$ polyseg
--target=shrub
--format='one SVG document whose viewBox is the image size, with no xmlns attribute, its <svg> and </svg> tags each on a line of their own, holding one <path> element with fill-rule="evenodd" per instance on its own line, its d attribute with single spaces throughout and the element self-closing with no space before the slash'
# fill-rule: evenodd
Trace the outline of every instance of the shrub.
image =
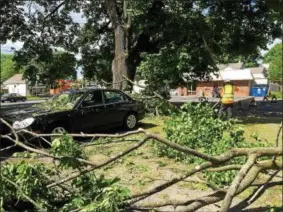
<svg viewBox="0 0 283 212">
<path fill-rule="evenodd" d="M 272 96 L 273 95 L 278 99 L 282 99 L 282 92 L 278 91 L 276 92 L 271 92 Z"/>
</svg>

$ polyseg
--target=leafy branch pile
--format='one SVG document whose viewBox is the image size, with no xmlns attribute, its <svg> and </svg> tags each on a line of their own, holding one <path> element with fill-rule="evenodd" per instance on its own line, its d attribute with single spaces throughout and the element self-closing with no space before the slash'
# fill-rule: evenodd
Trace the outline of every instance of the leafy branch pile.
<svg viewBox="0 0 283 212">
<path fill-rule="evenodd" d="M 147 113 L 150 115 L 158 116 L 171 115 L 176 109 L 175 107 L 168 102 L 168 100 L 161 98 L 160 98 L 153 94 L 154 95 L 147 95 L 143 93 L 142 94 L 134 93 L 135 94 L 130 94 L 131 97 L 136 100 L 141 101 L 144 103 L 146 112 Z"/>
<path fill-rule="evenodd" d="M 195 149 L 203 153 L 215 156 L 227 151 L 232 148 L 242 148 L 265 147 L 269 146 L 267 142 L 255 136 L 255 142 L 246 142 L 244 136 L 244 130 L 237 122 L 237 120 L 230 119 L 228 122 L 215 117 L 215 113 L 209 104 L 205 103 L 195 105 L 191 104 L 186 104 L 182 106 L 180 111 L 172 116 L 172 118 L 166 121 L 164 129 L 168 139 L 173 141 L 180 145 L 194 149 Z M 157 153 L 162 156 L 167 156 L 186 163 L 200 163 L 204 161 L 203 159 L 172 149 L 158 143 L 156 143 L 156 149 Z M 205 172 L 205 176 L 210 182 L 219 186 L 226 186 L 232 182 L 237 172 L 234 169 L 229 171 L 218 172 L 214 173 L 209 171 Z M 235 163 L 243 165 L 247 159 L 246 155 L 232 160 L 228 163 L 226 165 Z"/>
<path fill-rule="evenodd" d="M 57 97 L 53 98 L 52 98 L 40 104 L 34 106 L 34 107 L 38 107 L 45 110 L 52 111 L 60 111 L 69 110 L 73 108 L 75 102 L 74 101 L 70 101 L 70 95 L 68 94 L 62 94 Z"/>
<path fill-rule="evenodd" d="M 282 155 L 282 148 L 276 147 L 254 147 L 246 146 L 239 148 L 222 147 L 209 154 L 202 150 L 195 143 L 195 148 L 191 148 L 187 145 L 182 145 L 141 129 L 121 134 L 76 134 L 62 135 L 56 138 L 49 149 L 40 149 L 20 139 L 18 135 L 6 121 L 1 119 L 2 123 L 10 127 L 12 134 L 1 135 L 1 139 L 6 139 L 28 151 L 31 157 L 30 161 L 8 162 L 2 165 L 0 188 L 0 205 L 2 209 L 15 211 L 19 210 L 50 211 L 105 211 L 114 212 L 118 211 L 159 210 L 165 207 L 172 206 L 178 211 L 195 211 L 205 206 L 222 201 L 221 211 L 227 212 L 231 205 L 232 199 L 253 185 L 259 174 L 275 171 L 264 184 L 267 184 L 282 168 L 282 160 L 277 158 Z M 167 181 L 147 190 L 132 194 L 125 188 L 120 186 L 117 179 L 106 179 L 102 176 L 97 176 L 96 171 L 109 165 L 117 165 L 117 161 L 130 154 L 145 144 L 147 142 L 153 142 L 164 145 L 166 149 L 182 153 L 182 158 L 192 158 L 196 164 L 193 168 Z M 180 201 L 173 199 L 169 202 L 157 202 L 151 203 L 144 200 L 198 173 L 226 171 L 237 170 L 231 183 L 223 188 L 212 186 L 213 192 L 197 199 Z M 123 151 L 100 162 L 90 160 L 86 155 L 82 146 L 75 142 L 71 137 L 78 136 L 92 138 L 93 144 L 99 141 L 111 142 L 116 138 L 123 138 L 139 134 L 141 139 Z M 181 128 L 188 124 L 191 118 L 184 110 L 181 114 L 182 120 L 187 122 L 175 126 L 181 138 L 186 139 L 182 133 Z M 229 138 L 236 142 L 241 143 L 241 133 L 230 130 Z M 190 110 L 203 123 L 207 123 L 198 112 L 201 108 L 195 109 L 188 105 L 184 109 Z M 215 128 L 209 135 L 215 143 L 217 138 L 221 138 L 222 131 L 218 132 Z M 38 157 L 44 157 L 44 162 L 48 158 L 52 160 L 53 164 L 47 164 L 34 160 L 35 153 Z M 232 124 L 226 128 L 222 122 L 218 121 L 221 130 L 233 128 Z M 208 136 L 202 135 L 199 139 L 203 139 L 203 143 L 210 141 Z M 242 157 L 247 158 L 243 163 L 238 163 L 237 159 Z M 42 135 L 32 133 L 36 137 L 46 141 Z M 255 201 L 256 197 L 252 196 L 249 202 Z M 254 192 L 258 193 L 262 184 Z M 178 142 L 178 136 L 173 139 Z M 207 186 L 211 184 L 204 181 Z M 213 148 L 213 143 L 208 145 Z M 167 136 L 173 136 L 174 132 Z M 55 136 L 51 134 L 43 136 Z M 189 138 L 191 144 L 193 139 Z M 279 181 L 277 185 L 283 182 Z"/>
<path fill-rule="evenodd" d="M 77 177 L 73 179 L 68 183 L 63 183 L 56 187 L 50 186 L 51 183 L 64 176 L 63 172 L 67 170 L 79 172 L 86 168 L 87 164 L 81 162 L 78 158 L 85 159 L 85 154 L 81 146 L 73 141 L 72 137 L 66 136 L 54 140 L 48 154 L 53 158 L 60 158 L 59 162 L 54 167 L 50 167 L 41 162 L 29 163 L 26 161 L 22 161 L 15 163 L 7 163 L 1 166 L 0 191 L 1 203 L 0 208 L 4 211 L 19 211 L 23 209 L 30 211 L 34 210 L 39 211 L 72 211 L 78 208 L 84 209 L 84 211 L 121 211 L 120 206 L 125 198 L 129 196 L 129 191 L 125 188 L 119 186 L 119 179 L 107 179 L 102 176 L 97 176 L 93 173 L 88 173 Z M 33 158 L 32 152 L 24 155 Z"/>
</svg>

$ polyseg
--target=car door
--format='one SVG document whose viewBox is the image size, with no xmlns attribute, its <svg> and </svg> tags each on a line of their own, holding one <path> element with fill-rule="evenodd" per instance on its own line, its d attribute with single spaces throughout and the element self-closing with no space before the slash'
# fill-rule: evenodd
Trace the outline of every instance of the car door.
<svg viewBox="0 0 283 212">
<path fill-rule="evenodd" d="M 115 125 L 122 124 L 129 110 L 129 107 L 127 107 L 128 103 L 128 100 L 125 95 L 122 94 L 124 93 L 114 90 L 104 90 L 103 93 L 104 98 L 105 102 L 105 105 L 107 113 L 104 118 L 109 124 L 110 125 Z"/>
<path fill-rule="evenodd" d="M 81 132 L 92 133 L 105 126 L 106 123 L 104 122 L 105 108 L 102 93 L 100 90 L 95 90 L 87 93 L 80 104 L 76 110 L 74 115 L 72 119 L 73 125 L 73 130 L 76 132 Z"/>
<path fill-rule="evenodd" d="M 17 98 L 16 100 L 16 95 L 17 94 L 13 93 L 11 95 L 10 93 L 9 100 L 11 102 L 16 102 Z"/>
<path fill-rule="evenodd" d="M 22 97 L 18 94 L 15 94 L 15 97 L 16 101 L 22 101 Z"/>
</svg>

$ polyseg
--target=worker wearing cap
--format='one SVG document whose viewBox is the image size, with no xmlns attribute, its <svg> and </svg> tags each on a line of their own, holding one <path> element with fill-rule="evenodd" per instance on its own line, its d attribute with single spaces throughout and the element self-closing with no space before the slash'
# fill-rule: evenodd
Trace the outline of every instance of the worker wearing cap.
<svg viewBox="0 0 283 212">
<path fill-rule="evenodd" d="M 233 113 L 234 95 L 234 89 L 233 85 L 229 79 L 224 79 L 224 83 L 221 94 L 221 107 L 219 113 L 220 116 L 225 112 L 227 111 L 227 115 L 228 119 L 232 118 Z"/>
</svg>

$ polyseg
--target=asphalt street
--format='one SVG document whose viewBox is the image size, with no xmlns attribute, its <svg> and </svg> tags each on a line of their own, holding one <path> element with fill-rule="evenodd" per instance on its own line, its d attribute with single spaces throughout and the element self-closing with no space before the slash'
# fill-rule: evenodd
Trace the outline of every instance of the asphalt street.
<svg viewBox="0 0 283 212">
<path fill-rule="evenodd" d="M 45 101 L 46 100 L 31 100 L 33 101 L 18 102 L 14 102 L 10 103 L 12 102 L 7 102 L 1 103 L 1 107 L 5 107 L 13 105 L 19 105 L 32 104 L 41 103 Z"/>
</svg>

